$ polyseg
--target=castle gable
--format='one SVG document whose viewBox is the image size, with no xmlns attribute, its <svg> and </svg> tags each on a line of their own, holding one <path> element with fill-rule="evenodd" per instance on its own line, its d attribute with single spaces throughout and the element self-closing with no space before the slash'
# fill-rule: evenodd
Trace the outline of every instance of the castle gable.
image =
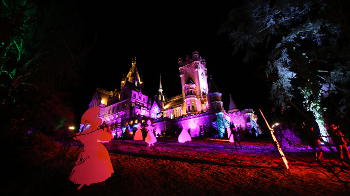
<svg viewBox="0 0 350 196">
<path fill-rule="evenodd" d="M 150 117 L 154 119 L 157 119 L 161 117 L 162 115 L 161 108 L 158 104 L 157 101 L 153 101 L 153 103 L 150 109 Z"/>
</svg>

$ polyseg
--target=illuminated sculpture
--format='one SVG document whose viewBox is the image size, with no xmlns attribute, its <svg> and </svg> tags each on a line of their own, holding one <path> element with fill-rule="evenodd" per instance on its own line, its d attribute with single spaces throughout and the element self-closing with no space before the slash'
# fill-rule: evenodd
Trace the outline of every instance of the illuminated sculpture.
<svg viewBox="0 0 350 196">
<path fill-rule="evenodd" d="M 148 145 L 150 147 L 155 145 L 153 144 L 157 142 L 157 140 L 153 132 L 154 128 L 154 126 L 152 126 L 152 124 L 151 120 L 147 120 L 147 125 L 149 126 L 145 127 L 147 131 L 147 135 L 145 141 Z"/>
<path fill-rule="evenodd" d="M 143 138 L 141 128 L 141 123 L 138 123 L 137 126 L 137 131 L 136 131 L 133 139 L 136 140 L 143 140 Z"/>
<path fill-rule="evenodd" d="M 252 134 L 256 137 L 260 134 L 261 134 L 261 131 L 258 124 L 257 123 L 257 115 L 253 114 L 251 114 L 250 117 L 251 133 Z M 253 132 L 252 130 L 254 129 L 255 131 Z"/>
<path fill-rule="evenodd" d="M 82 127 L 80 131 L 74 138 L 79 141 L 84 145 L 84 150 L 80 153 L 78 158 L 72 171 L 69 178 L 74 184 L 79 184 L 78 189 L 79 190 L 85 185 L 89 186 L 91 184 L 95 183 L 102 182 L 109 178 L 114 172 L 110 159 L 109 154 L 104 145 L 99 142 L 106 142 L 110 141 L 113 137 L 111 133 L 99 128 L 102 123 L 102 119 L 97 117 L 100 111 L 100 109 L 98 105 L 87 110 L 83 115 L 81 121 Z"/>
<path fill-rule="evenodd" d="M 184 128 L 184 130 L 183 128 L 179 136 L 178 137 L 178 142 L 180 143 L 184 143 L 188 141 L 192 141 L 191 137 L 189 133 L 190 129 L 188 129 L 188 130 Z"/>
<path fill-rule="evenodd" d="M 232 130 L 229 128 L 228 130 L 227 128 L 228 138 L 230 143 L 234 143 L 234 133 L 232 133 L 236 130 Z"/>
</svg>

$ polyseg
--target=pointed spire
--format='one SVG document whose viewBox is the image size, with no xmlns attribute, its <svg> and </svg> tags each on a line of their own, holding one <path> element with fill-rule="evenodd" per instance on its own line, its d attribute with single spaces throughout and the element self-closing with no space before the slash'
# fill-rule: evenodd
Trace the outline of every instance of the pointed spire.
<svg viewBox="0 0 350 196">
<path fill-rule="evenodd" d="M 136 57 L 133 57 L 132 60 L 132 66 L 129 71 L 127 75 L 127 80 L 132 83 L 138 82 L 138 83 L 142 84 L 139 74 L 136 67 Z"/>
<path fill-rule="evenodd" d="M 140 88 L 140 84 L 141 86 L 143 83 L 139 75 L 136 65 L 136 57 L 133 57 L 131 63 L 132 65 L 126 77 L 122 82 L 121 88 L 125 87 L 124 86 L 127 82 L 132 84 L 135 87 Z"/>
<path fill-rule="evenodd" d="M 132 67 L 136 66 L 136 57 L 133 57 L 132 60 Z"/>
<path fill-rule="evenodd" d="M 163 93 L 162 85 L 161 80 L 161 74 L 160 76 L 160 85 L 158 91 L 158 101 L 162 102 L 162 108 L 163 106 L 163 102 L 165 102 L 165 97 Z"/>
<path fill-rule="evenodd" d="M 157 90 L 161 93 L 163 91 L 162 86 L 161 77 L 161 73 L 160 76 L 160 83 L 159 90 Z"/>
<path fill-rule="evenodd" d="M 237 109 L 236 105 L 233 100 L 231 94 L 229 96 L 229 110 Z"/>
</svg>

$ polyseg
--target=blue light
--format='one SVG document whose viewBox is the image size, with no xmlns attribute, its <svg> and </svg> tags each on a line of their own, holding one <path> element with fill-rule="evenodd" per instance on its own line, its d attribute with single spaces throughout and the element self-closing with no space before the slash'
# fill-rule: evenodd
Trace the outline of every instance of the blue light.
<svg viewBox="0 0 350 196">
<path fill-rule="evenodd" d="M 216 112 L 216 116 L 217 120 L 213 122 L 212 123 L 213 127 L 217 130 L 218 130 L 219 134 L 219 138 L 224 138 L 225 133 L 225 129 L 229 127 L 230 123 L 227 119 L 224 118 L 224 114 L 221 112 L 217 113 Z"/>
</svg>

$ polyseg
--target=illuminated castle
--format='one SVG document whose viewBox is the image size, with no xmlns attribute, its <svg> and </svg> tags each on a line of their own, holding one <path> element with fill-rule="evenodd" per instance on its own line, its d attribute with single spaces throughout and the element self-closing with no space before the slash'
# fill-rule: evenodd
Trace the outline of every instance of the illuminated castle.
<svg viewBox="0 0 350 196">
<path fill-rule="evenodd" d="M 231 122 L 243 129 L 251 130 L 252 126 L 259 130 L 256 123 L 256 116 L 253 111 L 248 109 L 241 111 L 235 108 L 231 96 L 229 110 L 225 112 L 221 98 L 222 95 L 214 85 L 212 80 L 208 78 L 206 63 L 204 59 L 200 56 L 198 52 L 193 52 L 191 57 L 187 56 L 185 59 L 179 58 L 178 60 L 182 91 L 180 95 L 167 99 L 165 98 L 161 81 L 157 95 L 150 97 L 142 93 L 143 83 L 136 68 L 136 59 L 132 59 L 132 65 L 127 75 L 121 82 L 120 90 L 108 91 L 97 89 L 89 106 L 90 107 L 102 104 L 104 106 L 99 115 L 111 128 L 118 138 L 127 132 L 132 135 L 135 130 L 134 125 L 139 122 L 143 122 L 147 119 L 151 118 L 157 135 L 171 135 L 176 136 L 183 129 L 190 130 L 191 137 L 208 136 L 224 137 L 225 128 L 227 128 Z"/>
</svg>

